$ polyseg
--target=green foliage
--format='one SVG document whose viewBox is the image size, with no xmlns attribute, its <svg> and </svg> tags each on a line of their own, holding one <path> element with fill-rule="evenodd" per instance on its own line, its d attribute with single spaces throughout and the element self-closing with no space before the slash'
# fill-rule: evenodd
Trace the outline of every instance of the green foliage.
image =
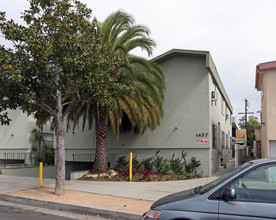
<svg viewBox="0 0 276 220">
<path fill-rule="evenodd" d="M 42 135 L 42 130 L 33 129 L 32 134 L 34 137 L 33 145 L 32 146 L 31 153 L 34 157 L 35 161 L 35 164 L 40 164 L 38 163 L 42 162 L 45 164 L 52 165 L 54 164 L 55 152 L 54 147 L 46 143 L 45 142 Z"/>
<path fill-rule="evenodd" d="M 87 121 L 90 129 L 91 128 L 93 119 L 97 125 L 99 112 L 106 117 L 98 127 L 102 127 L 107 126 L 107 123 L 111 125 L 115 137 L 118 138 L 120 132 L 122 131 L 126 121 L 139 132 L 143 132 L 146 128 L 155 129 L 161 122 L 164 112 L 163 108 L 165 85 L 165 78 L 162 70 L 158 64 L 141 57 L 134 56 L 131 52 L 135 49 L 145 49 L 150 56 L 155 45 L 154 41 L 149 36 L 149 29 L 141 25 L 135 25 L 133 17 L 121 11 L 117 11 L 109 16 L 101 23 L 96 18 L 93 23 L 97 25 L 97 30 L 102 37 L 101 39 L 103 44 L 108 47 L 109 51 L 107 55 L 114 54 L 119 59 L 110 71 L 108 64 L 100 69 L 103 77 L 109 76 L 119 84 L 122 92 L 116 92 L 116 88 L 109 93 L 109 100 L 108 105 L 103 103 L 107 99 L 95 99 L 94 95 L 90 96 L 74 109 L 68 117 L 69 121 L 73 121 L 73 127 L 78 125 L 80 119 L 83 119 L 83 129 Z M 98 139 L 96 148 L 107 149 L 107 129 L 101 129 L 99 133 L 96 125 L 96 133 Z M 105 171 L 107 162 L 99 162 L 104 160 L 98 155 L 100 150 L 96 150 L 93 170 L 96 172 Z M 110 88 L 107 84 L 103 89 Z M 93 84 L 96 89 L 97 84 Z M 100 136 L 106 138 L 98 138 Z M 111 64 L 112 62 L 106 63 Z"/>
<path fill-rule="evenodd" d="M 175 154 L 173 154 L 172 157 L 169 162 L 170 162 L 170 167 L 173 173 L 178 175 L 182 175 L 183 173 L 183 171 L 184 163 L 183 163 L 181 158 L 174 158 L 175 156 Z"/>
<path fill-rule="evenodd" d="M 143 165 L 144 170 L 152 171 L 152 170 L 154 166 L 154 157 L 152 156 L 147 158 L 146 158 L 141 161 L 142 167 Z"/>
<path fill-rule="evenodd" d="M 144 159 L 140 162 L 137 160 L 137 156 L 133 157 L 133 175 L 134 181 L 144 180 L 148 181 L 155 180 L 161 181 L 162 180 L 171 180 L 195 178 L 201 177 L 201 175 L 196 174 L 195 171 L 201 164 L 199 160 L 196 160 L 196 157 L 192 156 L 190 161 L 191 162 L 187 163 L 186 158 L 188 154 L 182 150 L 181 158 L 175 158 L 175 154 L 173 154 L 171 159 L 169 160 L 159 155 L 160 151 L 159 149 L 155 154 L 155 155 Z M 118 160 L 115 167 L 118 170 L 120 170 L 119 175 L 127 176 L 128 178 L 129 172 L 129 163 L 126 156 L 121 156 Z M 151 173 L 155 166 L 157 173 Z M 143 166 L 144 170 L 140 170 L 141 166 Z M 172 173 L 167 174 L 171 169 Z M 184 176 L 184 170 L 186 174 Z"/>
<path fill-rule="evenodd" d="M 39 164 L 41 162 L 46 165 L 54 165 L 55 152 L 54 147 L 48 144 L 44 143 L 45 144 L 42 144 L 40 151 L 38 148 L 34 147 L 32 148 L 31 153 L 34 157 L 35 161 L 35 164 Z"/>
<path fill-rule="evenodd" d="M 2 175 L 2 169 L 0 167 L 0 175 Z"/>
<path fill-rule="evenodd" d="M 30 0 L 30 9 L 25 11 L 22 17 L 26 23 L 24 26 L 17 24 L 12 20 L 6 20 L 5 13 L 0 13 L 0 30 L 2 35 L 8 40 L 12 41 L 14 46 L 13 50 L 7 49 L 1 46 L 0 55 L 0 63 L 1 77 L 0 81 L 1 89 L 1 94 L 5 94 L 6 102 L 2 104 L 3 96 L 2 98 L 0 111 L 8 107 L 19 106 L 25 111 L 29 113 L 36 113 L 37 118 L 42 110 L 48 113 L 42 117 L 47 117 L 52 116 L 56 119 L 56 113 L 55 108 L 58 101 L 56 92 L 59 90 L 64 98 L 61 102 L 64 109 L 63 113 L 64 115 L 78 102 L 92 96 L 94 101 L 100 101 L 103 106 L 109 106 L 112 101 L 112 97 L 122 93 L 126 93 L 129 88 L 119 82 L 117 78 L 112 75 L 113 70 L 118 66 L 119 59 L 117 55 L 111 51 L 107 45 L 103 43 L 99 34 L 98 34 L 94 24 L 87 21 L 91 16 L 91 10 L 76 0 L 61 1 L 55 0 L 49 0 L 49 4 L 45 4 L 43 0 Z M 2 115 L 3 120 L 8 116 Z"/>
<path fill-rule="evenodd" d="M 192 156 L 191 159 L 190 163 L 187 163 L 186 159 L 187 153 L 187 152 L 182 151 L 182 159 L 184 160 L 184 164 L 185 170 L 187 174 L 192 174 L 195 170 L 195 169 L 201 165 L 200 161 L 197 161 L 195 157 Z"/>
<path fill-rule="evenodd" d="M 138 170 L 140 169 L 142 165 L 139 161 L 138 159 L 137 161 L 137 154 L 134 158 L 133 156 L 132 163 L 133 169 Z"/>
<path fill-rule="evenodd" d="M 159 156 L 160 150 L 158 150 L 155 155 L 154 158 L 154 159 L 153 163 L 156 168 L 158 173 L 166 174 L 170 169 L 170 165 L 168 164 L 168 160 L 161 156 Z"/>
<path fill-rule="evenodd" d="M 260 122 L 259 122 L 257 117 L 250 115 L 252 116 L 249 116 L 247 123 L 247 145 L 251 147 L 253 147 L 253 143 L 255 139 L 255 131 L 254 126 L 256 126 L 260 125 Z M 245 129 L 245 116 L 244 116 L 239 119 L 239 125 L 241 129 Z"/>
<path fill-rule="evenodd" d="M 122 156 L 120 157 L 119 157 L 116 163 L 115 168 L 116 170 L 120 170 L 127 169 L 129 165 L 129 161 L 127 160 L 126 156 Z"/>
<path fill-rule="evenodd" d="M 105 107 L 106 111 L 112 108 L 114 97 L 129 93 L 130 87 L 120 82 L 118 76 L 114 75 L 114 70 L 118 68 L 121 59 L 103 40 L 94 23 L 88 22 L 92 15 L 92 10 L 76 0 L 29 0 L 30 8 L 22 13 L 22 18 L 26 24 L 20 25 L 11 20 L 7 20 L 4 12 L 0 12 L 0 34 L 7 40 L 12 42 L 13 48 L 0 47 L 0 70 L 1 74 L 0 81 L 0 116 L 1 122 L 8 123 L 7 115 L 1 112 L 8 107 L 19 107 L 29 114 L 34 114 L 37 119 L 44 122 L 52 117 L 57 136 L 57 177 L 55 194 L 63 194 L 64 182 L 65 151 L 62 143 L 65 135 L 63 124 L 66 116 L 79 102 L 91 99 L 96 106 Z"/>
<path fill-rule="evenodd" d="M 54 164 L 55 152 L 53 146 L 52 146 L 48 144 L 43 144 L 42 147 L 42 160 L 44 164 L 48 164 L 51 165 L 49 164 L 53 165 Z"/>
</svg>

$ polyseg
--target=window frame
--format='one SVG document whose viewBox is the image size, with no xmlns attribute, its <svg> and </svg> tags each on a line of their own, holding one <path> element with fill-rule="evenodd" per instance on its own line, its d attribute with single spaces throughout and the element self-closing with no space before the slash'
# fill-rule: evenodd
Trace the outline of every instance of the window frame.
<svg viewBox="0 0 276 220">
<path fill-rule="evenodd" d="M 250 175 L 250 173 L 255 171 L 260 168 L 262 168 L 269 167 L 265 170 L 268 170 L 268 168 L 272 167 L 276 169 L 276 163 L 274 162 L 270 162 L 272 163 L 267 163 L 258 165 L 243 173 L 220 188 L 220 192 L 221 194 L 220 199 L 222 196 L 222 194 L 225 188 L 229 187 L 231 188 L 234 182 L 236 182 L 241 179 L 247 176 L 248 175 Z M 235 202 L 245 202 L 264 203 L 271 203 L 275 204 L 276 202 L 276 196 L 275 198 L 274 196 L 275 200 L 271 201 L 263 200 L 260 199 L 260 200 L 248 198 L 249 199 L 243 198 L 245 199 L 235 199 L 230 201 Z M 262 188 L 264 189 L 255 189 L 257 191 L 270 191 L 265 187 Z M 276 173 L 274 177 L 275 179 L 273 183 L 276 184 Z M 271 191 L 276 191 L 276 186 L 274 190 L 273 188 Z M 255 190 L 254 189 L 248 188 L 251 191 Z M 273 193 L 272 195 L 274 195 L 274 192 Z"/>
</svg>

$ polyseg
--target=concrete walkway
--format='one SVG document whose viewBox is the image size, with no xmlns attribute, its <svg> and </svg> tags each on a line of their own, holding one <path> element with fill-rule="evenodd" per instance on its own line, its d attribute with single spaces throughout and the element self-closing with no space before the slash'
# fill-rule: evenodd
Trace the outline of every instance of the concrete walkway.
<svg viewBox="0 0 276 220">
<path fill-rule="evenodd" d="M 130 198 L 134 198 L 148 200 L 156 200 L 172 193 L 181 191 L 196 187 L 196 186 L 203 185 L 234 169 L 234 159 L 227 164 L 226 168 L 221 167 L 218 172 L 213 175 L 215 176 L 203 178 L 187 180 L 175 181 L 151 182 L 112 182 L 106 181 L 102 182 L 96 181 L 79 181 L 81 180 L 66 181 L 66 188 L 68 189 L 80 191 L 124 197 Z M 26 177 L 17 177 L 0 175 L 0 199 L 6 199 L 11 196 L 6 195 L 11 192 L 27 189 L 36 188 L 38 187 L 38 178 Z M 49 179 L 43 179 L 43 187 L 47 187 L 54 188 L 55 184 L 55 180 Z M 25 200 L 26 202 L 30 200 Z"/>
</svg>

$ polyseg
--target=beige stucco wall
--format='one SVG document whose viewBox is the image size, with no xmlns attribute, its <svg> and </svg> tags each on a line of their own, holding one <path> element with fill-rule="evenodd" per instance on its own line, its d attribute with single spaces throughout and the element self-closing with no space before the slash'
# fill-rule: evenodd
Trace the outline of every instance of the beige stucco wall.
<svg viewBox="0 0 276 220">
<path fill-rule="evenodd" d="M 266 71 L 264 77 L 265 81 L 265 92 L 266 100 L 265 106 L 267 106 L 266 111 L 266 121 L 265 121 L 267 128 L 268 126 L 267 136 L 269 140 L 276 140 L 276 69 L 271 69 L 273 70 L 268 70 Z"/>
<path fill-rule="evenodd" d="M 262 157 L 264 157 L 275 156 L 270 154 L 269 150 L 270 146 L 269 145 L 270 141 L 276 141 L 276 101 L 275 97 L 276 91 L 276 69 L 269 69 L 264 71 L 263 78 L 262 77 L 263 83 L 263 87 L 262 108 L 262 120 L 263 124 L 261 129 L 262 141 Z"/>
</svg>

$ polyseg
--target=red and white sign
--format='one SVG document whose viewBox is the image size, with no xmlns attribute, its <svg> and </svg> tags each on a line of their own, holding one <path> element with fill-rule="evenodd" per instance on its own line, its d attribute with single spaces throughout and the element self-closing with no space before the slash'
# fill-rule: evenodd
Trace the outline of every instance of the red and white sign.
<svg viewBox="0 0 276 220">
<path fill-rule="evenodd" d="M 208 144 L 208 140 L 206 139 L 202 139 L 200 140 L 196 140 L 196 143 L 199 144 Z"/>
</svg>

